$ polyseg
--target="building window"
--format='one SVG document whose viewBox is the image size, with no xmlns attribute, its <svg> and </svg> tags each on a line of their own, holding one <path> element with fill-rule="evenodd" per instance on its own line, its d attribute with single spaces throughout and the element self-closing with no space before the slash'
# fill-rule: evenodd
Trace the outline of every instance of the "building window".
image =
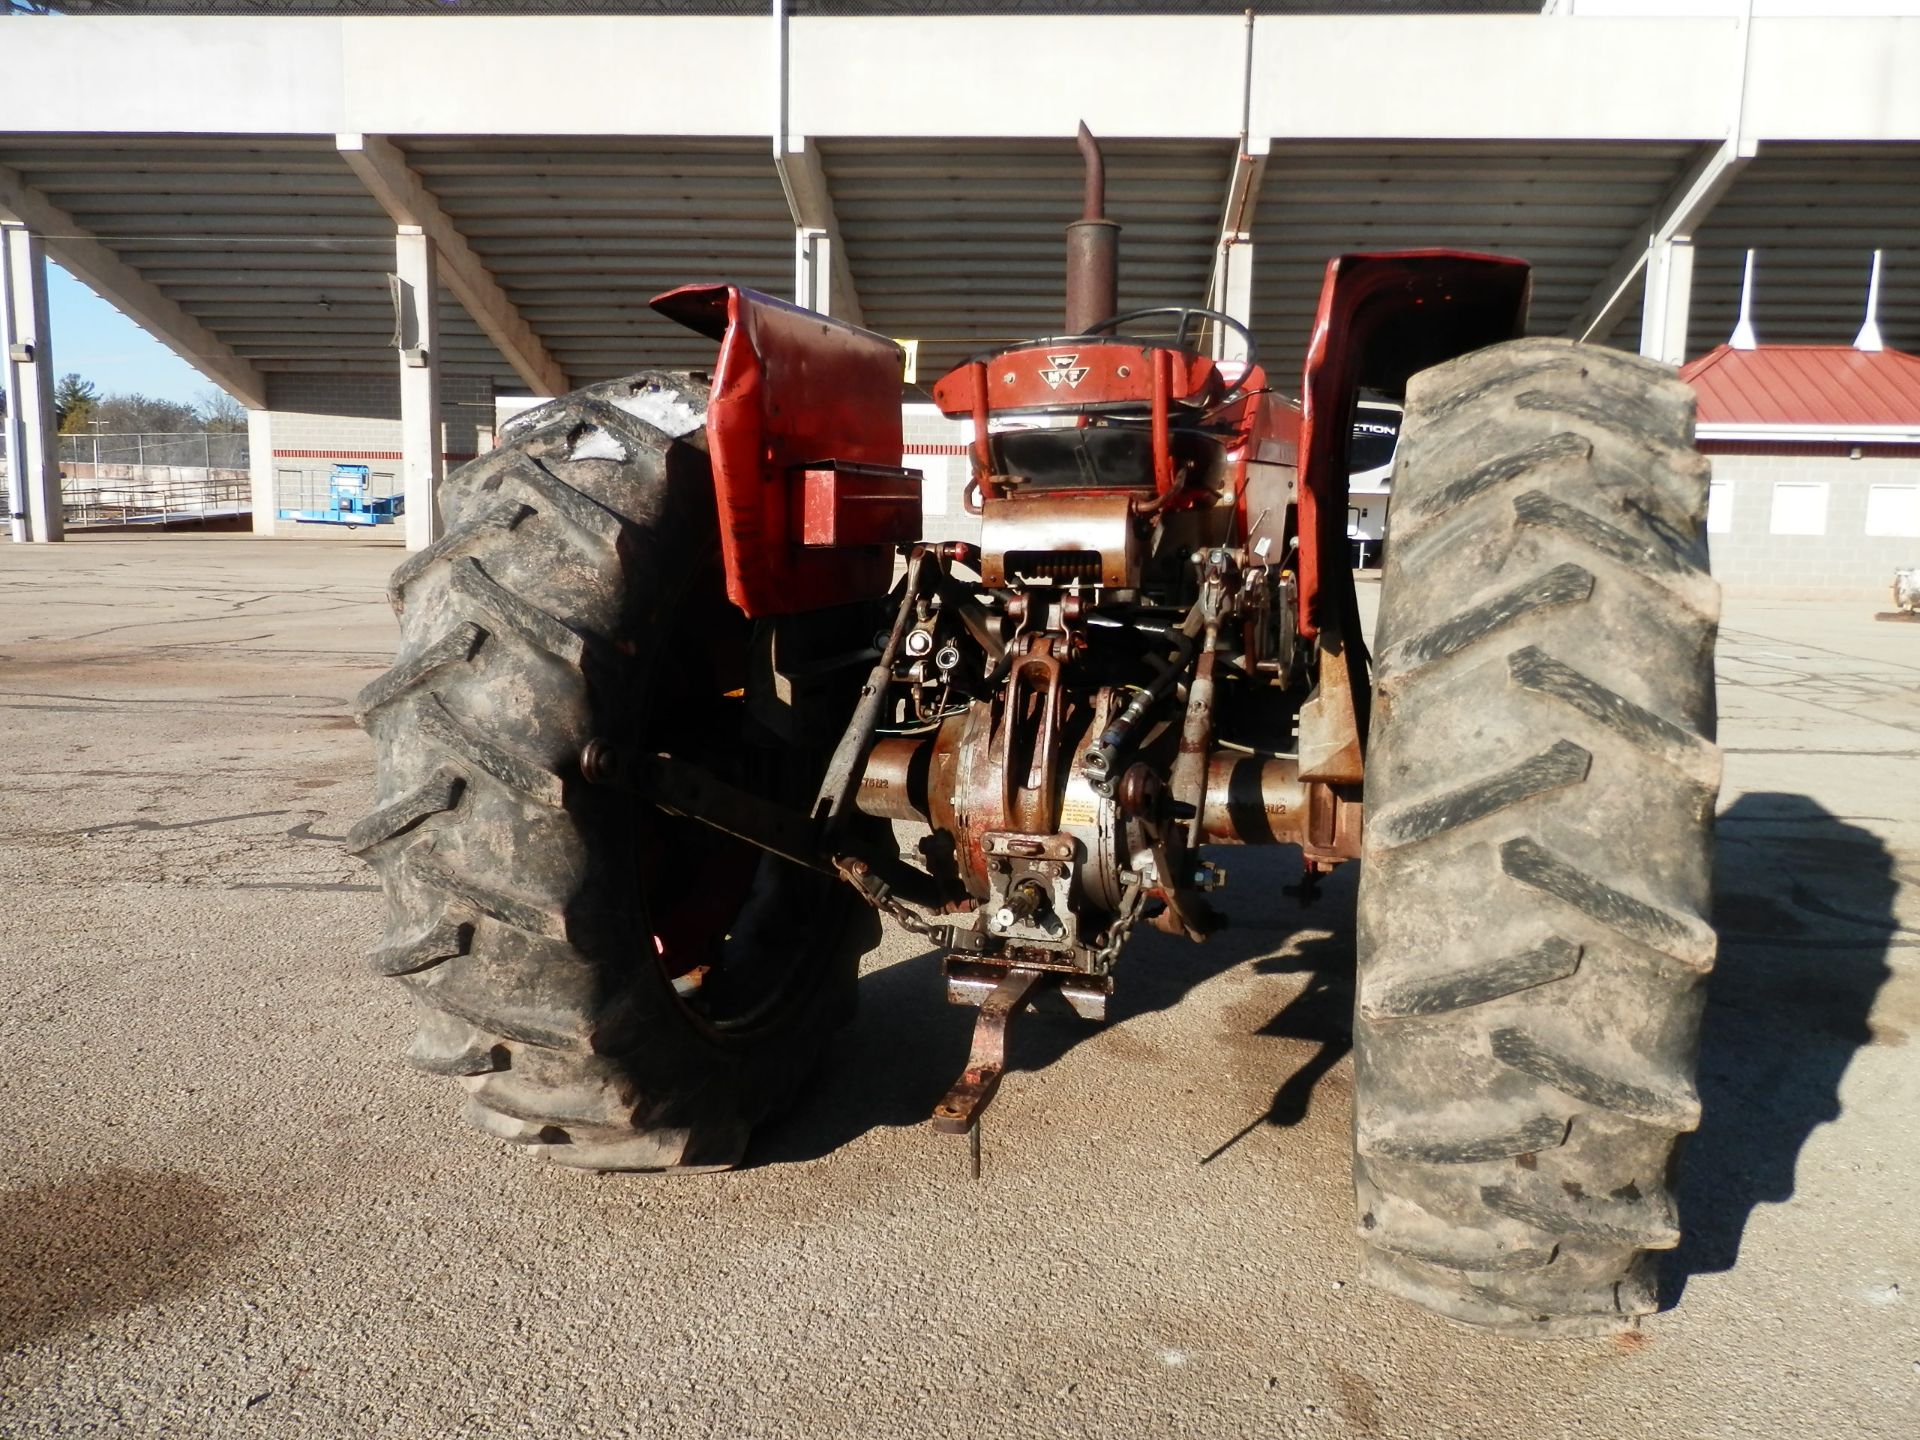
<svg viewBox="0 0 1920 1440">
<path fill-rule="evenodd" d="M 1826 530 L 1828 486 L 1825 482 L 1782 482 L 1773 485 L 1770 532 L 1777 535 L 1823 535 Z"/>
<path fill-rule="evenodd" d="M 1873 484 L 1869 487 L 1865 531 L 1868 536 L 1895 537 L 1920 537 L 1920 485 Z"/>
<path fill-rule="evenodd" d="M 1707 508 L 1706 529 L 1711 534 L 1731 533 L 1733 526 L 1734 481 L 1729 480 L 1717 480 L 1710 483 Z"/>
</svg>

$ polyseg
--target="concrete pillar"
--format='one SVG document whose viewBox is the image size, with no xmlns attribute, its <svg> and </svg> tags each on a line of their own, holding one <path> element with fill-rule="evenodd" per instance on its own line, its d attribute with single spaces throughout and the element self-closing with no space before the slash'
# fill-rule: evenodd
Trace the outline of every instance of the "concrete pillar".
<svg viewBox="0 0 1920 1440">
<path fill-rule="evenodd" d="M 269 537 L 277 531 L 276 463 L 273 452 L 271 410 L 249 408 L 247 415 L 247 426 L 249 459 L 250 505 L 253 533 Z"/>
<path fill-rule="evenodd" d="M 823 314 L 832 314 L 832 281 L 833 259 L 831 236 L 823 229 L 799 226 L 795 232 L 796 277 L 795 282 L 795 304 Z"/>
<path fill-rule="evenodd" d="M 53 361 L 44 256 L 38 238 L 16 223 L 0 223 L 0 342 L 4 342 L 4 361 L 11 534 L 16 541 L 48 542 L 62 539 L 64 530 L 55 419 Z"/>
<path fill-rule="evenodd" d="M 440 535 L 439 491 L 445 467 L 441 430 L 435 246 L 419 226 L 398 226 L 396 251 L 399 301 L 402 480 L 405 508 L 406 545 L 411 550 L 425 549 Z"/>
<path fill-rule="evenodd" d="M 1640 352 L 1643 356 L 1677 366 L 1686 360 L 1694 254 L 1690 235 L 1677 235 L 1667 241 L 1655 241 L 1649 249 L 1646 269 Z"/>
<path fill-rule="evenodd" d="M 1236 238 L 1224 245 L 1220 254 L 1219 309 L 1251 329 L 1253 321 L 1253 280 L 1254 246 L 1251 238 Z M 1215 360 L 1242 362 L 1246 359 L 1246 341 L 1238 334 L 1222 326 L 1216 328 L 1214 355 Z"/>
</svg>

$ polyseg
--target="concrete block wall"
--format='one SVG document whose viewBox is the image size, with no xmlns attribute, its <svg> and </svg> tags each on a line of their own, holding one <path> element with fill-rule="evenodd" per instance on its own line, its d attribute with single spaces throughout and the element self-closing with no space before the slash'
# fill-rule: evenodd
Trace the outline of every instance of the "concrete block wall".
<svg viewBox="0 0 1920 1440">
<path fill-rule="evenodd" d="M 1713 483 L 1731 487 L 1731 496 L 1722 491 L 1728 528 L 1708 534 L 1713 575 L 1731 589 L 1743 592 L 1854 597 L 1886 593 L 1895 568 L 1920 566 L 1920 536 L 1882 537 L 1865 534 L 1870 485 L 1920 485 L 1920 457 L 1875 457 L 1868 446 L 1859 460 L 1842 455 L 1762 454 L 1723 454 L 1711 456 Z M 1828 487 L 1824 533 L 1813 535 L 1774 534 L 1771 528 L 1775 483 L 1820 483 Z"/>
<path fill-rule="evenodd" d="M 981 533 L 980 518 L 965 511 L 964 494 L 972 473 L 967 451 L 972 439 L 972 422 L 949 420 L 932 404 L 915 403 L 903 406 L 904 467 L 924 472 L 923 499 L 924 539 L 978 541 Z"/>
<path fill-rule="evenodd" d="M 397 458 L 400 445 L 400 406 L 398 377 L 392 373 L 312 374 L 276 373 L 268 376 L 268 400 L 274 419 L 275 452 L 314 451 L 335 458 L 350 458 L 349 452 L 376 452 Z M 445 452 L 450 463 L 461 463 L 491 445 L 493 386 L 485 377 L 442 376 L 441 405 Z"/>
<path fill-rule="evenodd" d="M 364 463 L 371 469 L 373 494 L 391 494 L 399 488 L 401 441 L 399 379 L 390 370 L 331 373 L 276 372 L 268 375 L 268 410 L 265 426 L 269 465 L 260 465 L 261 437 L 253 438 L 256 478 L 256 516 L 260 515 L 263 489 L 272 489 L 274 507 L 300 508 L 319 503 L 334 463 Z M 440 381 L 443 446 L 449 470 L 491 447 L 493 428 L 493 382 L 483 377 L 448 375 Z M 332 532 L 333 527 L 305 526 L 286 520 L 277 530 Z"/>
</svg>

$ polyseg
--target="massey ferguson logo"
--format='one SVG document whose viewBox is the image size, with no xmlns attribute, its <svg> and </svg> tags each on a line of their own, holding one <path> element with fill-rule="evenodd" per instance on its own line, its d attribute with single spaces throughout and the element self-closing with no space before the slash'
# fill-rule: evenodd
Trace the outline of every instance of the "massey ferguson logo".
<svg viewBox="0 0 1920 1440">
<path fill-rule="evenodd" d="M 1051 367 L 1042 369 L 1038 375 L 1052 388 L 1059 389 L 1063 384 L 1069 388 L 1076 388 L 1089 372 L 1090 367 L 1077 365 L 1078 352 L 1062 354 L 1049 354 L 1047 358 Z"/>
</svg>

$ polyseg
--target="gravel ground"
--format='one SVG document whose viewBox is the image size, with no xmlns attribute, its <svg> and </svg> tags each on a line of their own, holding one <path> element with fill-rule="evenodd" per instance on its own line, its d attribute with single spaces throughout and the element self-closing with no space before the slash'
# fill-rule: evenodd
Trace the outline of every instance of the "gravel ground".
<svg viewBox="0 0 1920 1440">
<path fill-rule="evenodd" d="M 1902 1436 L 1920 1431 L 1920 1141 L 1920 698 L 1920 626 L 1875 623 L 1871 605 L 1730 602 L 1722 651 L 1722 947 L 1701 1079 L 1707 1114 L 1682 1187 L 1689 1238 L 1667 1267 L 1668 1310 L 1625 1341 L 1523 1344 L 1451 1328 L 1354 1284 L 1348 1169 L 1351 874 L 1302 912 L 1279 855 L 1228 855 L 1233 930 L 1203 948 L 1145 935 L 1125 957 L 1115 1024 L 1032 1023 L 988 1123 L 985 1179 L 968 1181 L 963 1147 L 919 1123 L 962 1062 L 971 1014 L 942 1004 L 934 960 L 901 939 L 879 956 L 825 1083 L 731 1175 L 675 1180 L 585 1177 L 531 1164 L 459 1127 L 452 1088 L 404 1069 L 405 1002 L 361 967 L 379 929 L 379 894 L 337 841 L 369 800 L 371 756 L 346 701 L 388 658 L 395 628 L 379 596 L 393 548 L 173 535 L 0 548 L 0 994 L 0 1435 L 362 1436 L 1500 1436 Z"/>
</svg>

